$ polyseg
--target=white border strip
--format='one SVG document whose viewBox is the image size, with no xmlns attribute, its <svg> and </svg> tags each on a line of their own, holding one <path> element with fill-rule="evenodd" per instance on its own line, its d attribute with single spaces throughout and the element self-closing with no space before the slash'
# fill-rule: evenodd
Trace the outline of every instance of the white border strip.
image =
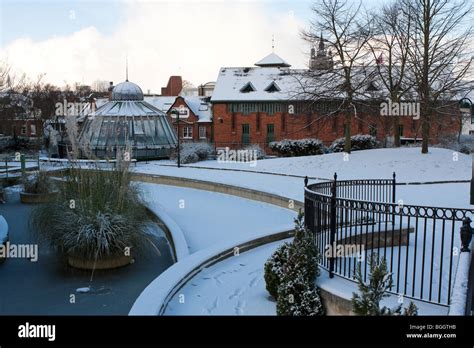
<svg viewBox="0 0 474 348">
<path fill-rule="evenodd" d="M 466 315 L 467 310 L 468 296 L 469 296 L 468 291 L 469 280 L 471 263 L 472 259 L 472 252 L 474 245 L 474 239 L 470 245 L 471 252 L 460 252 L 456 273 L 454 279 L 454 283 L 452 291 L 451 298 L 448 315 L 457 315 L 462 316 Z"/>
</svg>

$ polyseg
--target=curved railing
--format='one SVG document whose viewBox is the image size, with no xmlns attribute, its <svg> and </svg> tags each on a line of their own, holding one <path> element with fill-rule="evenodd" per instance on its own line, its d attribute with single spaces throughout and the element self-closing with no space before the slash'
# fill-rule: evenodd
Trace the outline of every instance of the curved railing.
<svg viewBox="0 0 474 348">
<path fill-rule="evenodd" d="M 459 238 L 455 238 L 455 234 L 459 232 L 465 218 L 474 216 L 474 210 L 408 205 L 396 201 L 396 180 L 395 173 L 392 180 L 352 180 L 338 181 L 336 174 L 334 180 L 308 185 L 306 179 L 305 198 L 305 224 L 313 232 L 315 243 L 320 253 L 320 266 L 328 270 L 330 277 L 335 275 L 353 280 L 359 266 L 364 281 L 368 281 L 371 255 L 375 252 L 386 260 L 388 268 L 392 275 L 393 284 L 391 292 L 400 296 L 448 306 L 451 297 L 453 270 L 460 252 Z"/>
</svg>

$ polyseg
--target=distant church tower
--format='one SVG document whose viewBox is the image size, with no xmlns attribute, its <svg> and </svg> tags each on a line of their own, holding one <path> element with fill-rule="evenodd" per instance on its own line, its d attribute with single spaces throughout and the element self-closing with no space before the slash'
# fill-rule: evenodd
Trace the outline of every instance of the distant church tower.
<svg viewBox="0 0 474 348">
<path fill-rule="evenodd" d="M 314 47 L 311 50 L 311 55 L 309 65 L 310 70 L 332 70 L 334 65 L 332 57 L 331 51 L 326 49 L 322 33 L 320 38 L 317 53 Z"/>
</svg>

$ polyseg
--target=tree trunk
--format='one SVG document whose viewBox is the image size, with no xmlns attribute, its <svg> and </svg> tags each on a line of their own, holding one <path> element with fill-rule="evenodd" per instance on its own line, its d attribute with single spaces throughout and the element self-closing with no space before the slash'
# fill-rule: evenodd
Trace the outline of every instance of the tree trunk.
<svg viewBox="0 0 474 348">
<path fill-rule="evenodd" d="M 400 142 L 400 138 L 399 125 L 400 125 L 399 118 L 400 117 L 396 116 L 393 121 L 394 132 L 394 147 L 399 147 L 401 146 Z"/>
<path fill-rule="evenodd" d="M 428 149 L 430 132 L 430 123 L 426 116 L 423 118 L 422 129 L 422 154 L 426 154 L 428 153 Z"/>
<path fill-rule="evenodd" d="M 345 138 L 344 151 L 347 153 L 351 153 L 351 126 L 352 120 L 351 113 L 350 111 L 346 111 L 345 120 Z"/>
</svg>

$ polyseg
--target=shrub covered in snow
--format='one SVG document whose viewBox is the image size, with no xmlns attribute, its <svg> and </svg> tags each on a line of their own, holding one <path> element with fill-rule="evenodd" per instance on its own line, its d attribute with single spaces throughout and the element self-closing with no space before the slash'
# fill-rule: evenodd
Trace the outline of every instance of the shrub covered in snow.
<svg viewBox="0 0 474 348">
<path fill-rule="evenodd" d="M 318 290 L 314 284 L 316 278 L 319 274 L 318 264 L 317 266 L 318 257 L 317 250 L 313 242 L 310 231 L 304 226 L 303 217 L 301 211 L 295 221 L 295 238 L 291 244 L 283 244 L 270 258 L 265 265 L 265 275 L 266 287 L 269 292 L 277 301 L 277 315 L 292 315 L 296 316 L 305 315 L 323 315 L 324 312 Z"/>
<path fill-rule="evenodd" d="M 300 267 L 301 271 L 308 281 L 312 281 L 319 275 L 318 260 L 318 253 L 310 230 L 308 230 L 304 224 L 304 215 L 301 211 L 295 220 L 295 237 L 293 242 L 289 251 L 289 261 L 294 264 Z"/>
<path fill-rule="evenodd" d="M 271 142 L 269 145 L 272 150 L 278 153 L 283 156 L 288 157 L 304 156 L 315 155 L 320 155 L 326 153 L 326 148 L 322 142 L 318 139 L 308 138 L 307 139 L 295 140 L 289 140 L 287 139 L 276 142 Z"/>
<path fill-rule="evenodd" d="M 461 135 L 458 140 L 458 136 L 444 136 L 439 138 L 439 143 L 433 146 L 436 147 L 444 148 L 459 152 L 468 155 L 474 152 L 474 135 Z"/>
<path fill-rule="evenodd" d="M 185 143 L 181 144 L 180 159 L 181 164 L 186 164 L 199 162 L 207 159 L 214 154 L 214 149 L 209 143 L 203 142 L 198 143 Z M 177 161 L 177 152 L 176 150 L 171 154 L 171 159 Z"/>
<path fill-rule="evenodd" d="M 353 293 L 352 301 L 353 312 L 358 315 L 371 316 L 402 315 L 402 304 L 394 308 L 389 308 L 385 306 L 380 307 L 380 303 L 384 298 L 390 295 L 386 293 L 392 288 L 392 275 L 388 270 L 385 258 L 379 259 L 377 253 L 372 253 L 370 257 L 370 267 L 369 282 L 365 284 L 363 277 L 360 262 L 356 272 L 356 277 L 360 294 Z M 412 301 L 404 310 L 403 315 L 410 316 L 417 315 L 417 307 Z"/>
<path fill-rule="evenodd" d="M 285 243 L 280 246 L 276 250 L 267 261 L 264 266 L 264 277 L 266 284 L 266 288 L 272 297 L 276 299 L 278 298 L 278 288 L 283 277 L 284 273 L 284 267 L 288 260 L 288 256 L 290 247 L 290 243 Z"/>
<path fill-rule="evenodd" d="M 377 148 L 378 144 L 376 138 L 370 135 L 363 135 L 359 134 L 357 135 L 351 136 L 351 151 L 365 150 Z M 330 152 L 344 152 L 345 138 L 340 138 L 335 140 L 332 144 L 329 149 Z"/>
<path fill-rule="evenodd" d="M 265 152 L 260 146 L 256 144 L 251 144 L 253 145 L 246 146 L 244 149 L 244 150 L 249 151 L 253 151 L 254 154 L 256 154 L 256 158 L 254 157 L 251 158 L 256 159 L 258 160 L 263 159 L 266 157 L 266 153 Z"/>
<path fill-rule="evenodd" d="M 324 315 L 325 311 L 321 301 L 319 290 L 314 284 L 305 277 L 300 268 L 296 267 L 291 269 L 286 273 L 278 290 L 277 315 L 284 316 L 313 316 Z"/>
</svg>

